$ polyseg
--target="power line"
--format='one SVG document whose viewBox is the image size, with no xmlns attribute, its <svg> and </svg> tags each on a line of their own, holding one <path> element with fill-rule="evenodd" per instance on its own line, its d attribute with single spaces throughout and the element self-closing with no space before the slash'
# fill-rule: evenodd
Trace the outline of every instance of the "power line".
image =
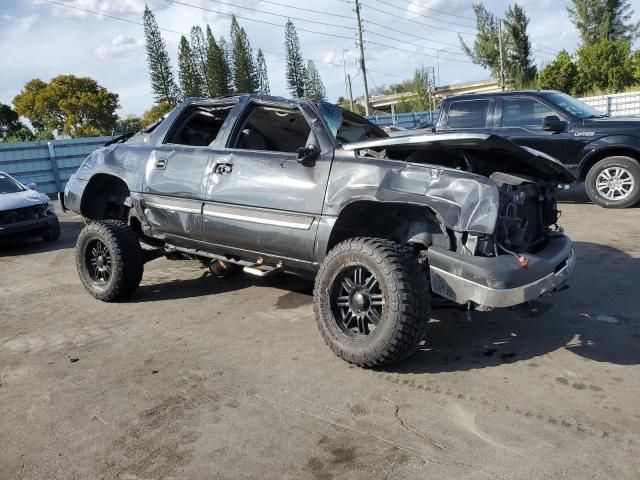
<svg viewBox="0 0 640 480">
<path fill-rule="evenodd" d="M 396 50 L 409 53 L 416 55 L 419 55 L 436 59 L 443 58 L 435 55 L 418 52 L 413 51 L 389 45 L 371 41 L 369 40 L 364 41 L 368 44 Z M 473 61 L 454 59 L 448 58 L 445 60 L 453 62 L 469 64 L 473 64 Z"/>
<path fill-rule="evenodd" d="M 449 21 L 448 20 L 436 18 L 428 15 L 415 12 L 410 12 L 427 19 L 449 24 L 465 28 L 476 30 L 476 26 L 471 26 Z M 383 0 L 373 0 L 379 3 L 399 10 L 405 12 L 406 10 L 393 4 Z"/>
<path fill-rule="evenodd" d="M 418 8 L 420 8 L 451 16 L 475 22 L 476 20 L 475 18 L 459 15 L 445 11 L 433 8 L 434 7 L 428 7 L 420 5 L 418 5 Z M 415 5 L 414 1 L 408 0 L 399 0 L 407 4 L 411 5 Z"/>
<path fill-rule="evenodd" d="M 210 0 L 208 1 L 232 7 L 251 11 L 262 14 L 304 22 L 313 23 L 317 25 L 329 26 L 354 31 L 357 30 L 353 27 L 333 24 L 316 20 L 305 19 L 303 18 L 269 12 L 265 11 L 219 0 Z M 188 5 L 197 8 L 207 9 L 204 7 L 197 7 L 193 5 L 183 4 L 180 2 L 175 2 L 171 0 L 166 0 L 172 3 L 177 3 L 183 5 Z M 237 18 L 244 18 L 239 16 L 236 15 Z M 320 13 L 319 11 L 314 13 Z M 226 15 L 232 15 L 231 13 Z"/>
<path fill-rule="evenodd" d="M 460 34 L 461 35 L 466 35 L 475 36 L 475 34 L 467 32 L 462 32 L 454 30 L 448 28 L 431 25 L 412 19 L 406 18 L 402 16 L 382 10 L 367 3 L 362 5 L 367 7 L 368 9 L 382 13 L 401 20 L 409 22 L 414 23 L 423 27 L 446 31 Z"/>
<path fill-rule="evenodd" d="M 322 11 L 293 6 L 268 0 L 260 0 L 261 3 L 263 3 L 275 5 L 302 11 L 330 16 L 336 17 L 344 19 L 346 15 Z"/>
<path fill-rule="evenodd" d="M 236 18 L 248 21 L 284 28 L 283 25 L 263 20 L 259 20 L 241 16 L 208 8 L 190 4 L 174 0 L 164 0 L 170 3 L 179 5 L 191 8 L 227 16 L 231 17 L 235 16 Z M 297 31 L 316 34 L 331 37 L 345 39 L 353 41 L 353 37 L 344 36 L 344 35 L 333 34 L 306 29 L 296 27 Z"/>
<path fill-rule="evenodd" d="M 443 50 L 436 49 L 432 47 L 426 47 L 426 46 L 401 40 L 393 37 L 388 36 L 367 30 L 366 33 L 374 35 L 387 39 L 394 41 L 400 41 L 404 43 L 402 44 L 414 46 L 419 48 L 431 50 L 438 52 Z M 464 53 L 454 52 L 445 52 L 454 55 L 458 55 L 466 57 L 468 56 Z M 441 57 L 439 58 L 448 59 L 445 57 Z"/>
<path fill-rule="evenodd" d="M 399 30 L 374 22 L 370 20 L 364 20 L 365 23 L 390 31 L 422 40 L 425 40 L 430 42 L 435 43 L 449 47 L 460 48 L 460 45 L 458 45 L 428 38 Z M 374 33 L 369 30 L 369 32 Z"/>
</svg>

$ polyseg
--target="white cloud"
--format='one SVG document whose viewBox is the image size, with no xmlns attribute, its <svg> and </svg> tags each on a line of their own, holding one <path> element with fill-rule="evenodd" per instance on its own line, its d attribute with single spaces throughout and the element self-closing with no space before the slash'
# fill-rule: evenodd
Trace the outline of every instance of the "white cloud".
<svg viewBox="0 0 640 480">
<path fill-rule="evenodd" d="M 144 47 L 144 38 L 136 38 L 119 34 L 113 38 L 109 44 L 105 45 L 101 45 L 94 49 L 93 52 L 97 57 L 103 59 L 108 57 L 121 56 L 128 53 L 134 52 Z"/>
<path fill-rule="evenodd" d="M 116 16 L 141 15 L 144 10 L 145 4 L 148 4 L 149 8 L 154 11 L 159 11 L 170 7 L 168 3 L 160 0 L 56 0 L 60 3 L 69 5 L 69 7 L 49 3 L 42 0 L 33 0 L 35 4 L 48 4 L 53 10 L 55 15 L 67 17 L 80 17 L 82 18 L 93 15 L 89 11 Z"/>
</svg>

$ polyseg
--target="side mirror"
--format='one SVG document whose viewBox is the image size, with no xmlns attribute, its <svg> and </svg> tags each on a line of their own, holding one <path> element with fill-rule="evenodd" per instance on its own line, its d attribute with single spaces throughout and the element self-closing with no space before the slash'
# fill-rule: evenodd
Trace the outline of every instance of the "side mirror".
<svg viewBox="0 0 640 480">
<path fill-rule="evenodd" d="M 37 187 L 36 183 L 32 183 L 34 182 L 27 184 L 27 187 L 31 190 L 36 190 Z"/>
<path fill-rule="evenodd" d="M 543 120 L 543 125 L 542 123 L 543 130 L 553 132 L 560 132 L 564 130 L 566 126 L 566 122 L 562 121 L 558 116 L 552 115 L 550 116 L 546 116 Z"/>
<path fill-rule="evenodd" d="M 299 148 L 300 149 L 296 150 L 298 162 L 305 166 L 315 166 L 315 160 L 320 156 L 320 151 L 316 145 L 310 144 L 308 146 Z"/>
</svg>

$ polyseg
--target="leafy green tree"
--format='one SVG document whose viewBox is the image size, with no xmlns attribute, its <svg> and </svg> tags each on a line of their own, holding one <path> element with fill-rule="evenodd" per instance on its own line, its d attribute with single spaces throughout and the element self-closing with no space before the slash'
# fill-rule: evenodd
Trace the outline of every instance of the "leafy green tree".
<svg viewBox="0 0 640 480">
<path fill-rule="evenodd" d="M 570 94 L 574 90 L 577 78 L 577 69 L 570 56 L 566 50 L 561 50 L 556 57 L 551 63 L 547 65 L 538 73 L 537 80 L 537 86 L 541 89 L 546 89 L 559 90 Z"/>
<path fill-rule="evenodd" d="M 257 75 L 258 93 L 265 95 L 270 95 L 270 87 L 269 83 L 267 67 L 265 58 L 263 53 L 261 49 L 258 49 L 256 60 L 257 66 Z"/>
<path fill-rule="evenodd" d="M 299 39 L 294 25 L 289 18 L 286 24 L 285 31 L 286 65 L 286 78 L 288 87 L 292 97 L 297 98 L 303 97 L 305 93 L 305 70 L 304 61 L 301 53 Z"/>
<path fill-rule="evenodd" d="M 225 81 L 221 80 L 220 86 L 221 90 L 224 86 L 224 92 L 226 93 L 221 93 L 221 95 L 227 95 L 233 93 L 233 77 L 231 71 L 231 58 L 230 45 L 224 37 L 220 37 L 218 44 L 222 57 L 220 64 L 223 66 L 221 77 L 221 79 L 227 78 Z"/>
<path fill-rule="evenodd" d="M 8 137 L 15 136 L 25 126 L 20 122 L 18 113 L 13 110 L 9 105 L 0 104 L 0 141 L 4 141 Z"/>
<path fill-rule="evenodd" d="M 326 90 L 319 73 L 313 61 L 309 59 L 304 70 L 305 75 L 304 78 L 304 85 L 305 89 L 304 96 L 309 99 L 314 100 L 325 100 L 326 96 Z"/>
<path fill-rule="evenodd" d="M 26 84 L 22 91 L 14 98 L 13 103 L 18 114 L 28 119 L 38 131 L 51 131 L 56 130 L 60 133 L 74 137 L 106 134 L 111 132 L 115 126 L 117 118 L 115 112 L 119 105 L 119 98 L 117 94 L 110 92 L 88 76 L 80 78 L 72 75 L 62 75 L 52 79 L 48 84 L 38 79 L 32 80 Z"/>
<path fill-rule="evenodd" d="M 473 8 L 476 18 L 477 33 L 473 44 L 471 47 L 466 44 L 459 34 L 459 38 L 463 50 L 471 59 L 475 63 L 490 70 L 491 74 L 494 78 L 499 78 L 500 74 L 500 64 L 499 33 L 498 22 L 494 14 L 488 11 L 482 3 L 473 4 Z"/>
<path fill-rule="evenodd" d="M 194 67 L 198 77 L 197 89 L 198 94 L 194 96 L 199 96 L 203 97 L 209 95 L 211 88 L 209 84 L 209 79 L 207 74 L 208 64 L 208 51 L 209 45 L 202 30 L 198 25 L 191 28 L 190 37 L 190 41 L 189 45 L 193 61 Z"/>
<path fill-rule="evenodd" d="M 208 47 L 207 50 L 207 70 L 208 86 L 209 90 L 208 95 L 212 98 L 229 94 L 231 89 L 229 85 L 230 81 L 230 73 L 226 53 L 221 46 L 224 43 L 222 38 L 220 44 L 216 41 L 209 26 L 207 26 L 206 33 Z"/>
<path fill-rule="evenodd" d="M 630 0 L 572 0 L 573 7 L 567 8 L 570 18 L 580 33 L 583 45 L 589 45 L 603 40 L 620 41 L 624 40 L 632 41 L 640 37 L 640 22 L 632 23 L 634 13 Z"/>
<path fill-rule="evenodd" d="M 143 128 L 148 126 L 160 120 L 167 114 L 173 110 L 174 105 L 167 102 L 162 102 L 155 104 L 148 110 L 144 112 L 141 121 Z"/>
<path fill-rule="evenodd" d="M 182 36 L 179 44 L 178 63 L 178 77 L 183 98 L 194 97 L 198 97 L 203 96 L 202 86 L 203 82 L 197 60 L 194 56 L 189 43 L 186 38 Z"/>
<path fill-rule="evenodd" d="M 123 119 L 118 119 L 116 123 L 115 132 L 122 134 L 132 132 L 137 132 L 141 130 L 143 126 L 142 123 L 142 119 L 134 115 L 129 115 Z"/>
<path fill-rule="evenodd" d="M 411 105 L 412 111 L 426 111 L 431 110 L 430 100 L 431 80 L 428 70 L 423 67 L 415 70 L 413 80 L 413 91 L 415 98 Z"/>
<path fill-rule="evenodd" d="M 254 92 L 257 88 L 257 80 L 255 64 L 253 54 L 248 37 L 244 29 L 240 27 L 234 14 L 231 23 L 231 60 L 234 90 L 239 93 L 249 93 Z"/>
<path fill-rule="evenodd" d="M 632 59 L 633 73 L 635 84 L 640 85 L 640 50 L 636 50 L 633 54 Z"/>
<path fill-rule="evenodd" d="M 504 33 L 505 44 L 503 47 L 506 54 L 507 78 L 511 80 L 516 88 L 521 88 L 530 87 L 534 82 L 537 70 L 533 63 L 530 38 L 527 31 L 529 20 L 524 11 L 516 2 L 513 5 L 509 6 L 506 12 L 504 24 L 505 34 Z"/>
<path fill-rule="evenodd" d="M 174 105 L 178 102 L 179 90 L 175 82 L 166 45 L 152 11 L 145 5 L 143 17 L 144 31 L 146 42 L 147 58 L 150 74 L 152 91 L 157 102 L 166 102 Z"/>
<path fill-rule="evenodd" d="M 536 71 L 531 54 L 531 45 L 528 32 L 529 19 L 522 8 L 516 2 L 508 8 L 505 14 L 501 38 L 498 18 L 492 13 L 487 10 L 483 3 L 473 4 L 474 12 L 476 16 L 477 34 L 472 46 L 467 45 L 459 34 L 462 50 L 470 57 L 473 62 L 490 70 L 491 74 L 494 78 L 500 78 L 501 65 L 500 58 L 500 40 L 502 40 L 503 66 L 506 79 L 518 88 L 530 85 L 535 78 Z"/>
<path fill-rule="evenodd" d="M 625 41 L 616 41 L 605 40 L 589 45 L 585 45 L 578 50 L 576 66 L 578 74 L 575 92 L 583 95 L 598 92 L 618 92 L 634 84 L 634 71 L 629 42 Z"/>
</svg>

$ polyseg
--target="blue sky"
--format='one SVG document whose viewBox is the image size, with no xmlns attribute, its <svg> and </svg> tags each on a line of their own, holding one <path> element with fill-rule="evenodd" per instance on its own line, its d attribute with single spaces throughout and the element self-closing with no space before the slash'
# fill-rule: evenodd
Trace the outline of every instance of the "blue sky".
<svg viewBox="0 0 640 480">
<path fill-rule="evenodd" d="M 120 115 L 140 114 L 152 104 L 141 26 L 96 15 L 49 3 L 44 0 L 0 0 L 0 63 L 2 70 L 0 81 L 0 102 L 9 104 L 27 80 L 40 78 L 46 81 L 59 74 L 70 74 L 93 77 L 102 85 L 120 95 Z M 303 56 L 315 60 L 331 101 L 344 94 L 343 48 L 348 71 L 354 78 L 354 95 L 362 94 L 362 82 L 356 67 L 355 21 L 352 0 L 328 0 L 313 2 L 302 0 L 180 0 L 180 2 L 210 9 L 206 11 L 161 0 L 147 0 L 162 28 L 188 33 L 192 25 L 210 25 L 216 35 L 228 35 L 230 16 L 215 12 L 233 13 L 245 18 L 238 20 L 248 33 L 253 48 L 265 49 L 272 94 L 287 95 L 284 72 L 284 36 L 283 27 L 263 24 L 252 19 L 283 25 L 287 20 L 279 15 L 288 15 L 311 21 L 293 20 L 298 28 L 329 33 L 348 38 L 339 38 L 299 31 Z M 416 67 L 435 65 L 437 51 L 441 85 L 489 78 L 488 72 L 469 62 L 461 53 L 456 31 L 463 32 L 463 38 L 472 42 L 473 13 L 470 0 L 361 0 L 365 31 L 366 57 L 370 88 L 399 81 L 410 76 Z M 578 36 L 566 13 L 567 0 L 524 0 L 519 2 L 531 18 L 530 33 L 538 66 L 550 60 L 554 52 L 564 48 L 571 52 L 576 48 Z M 140 22 L 145 0 L 55 0 L 62 3 Z M 164 37 L 175 65 L 179 34 L 164 32 Z M 493 12 L 502 13 L 511 2 L 503 0 L 488 0 L 484 4 Z M 312 9 L 335 14 L 324 15 L 292 9 L 291 7 Z M 394 50 L 371 42 L 398 47 L 406 51 Z M 640 19 L 640 4 L 634 17 Z M 340 26 L 318 25 L 315 21 Z M 394 18 L 380 11 L 393 12 Z"/>
</svg>

